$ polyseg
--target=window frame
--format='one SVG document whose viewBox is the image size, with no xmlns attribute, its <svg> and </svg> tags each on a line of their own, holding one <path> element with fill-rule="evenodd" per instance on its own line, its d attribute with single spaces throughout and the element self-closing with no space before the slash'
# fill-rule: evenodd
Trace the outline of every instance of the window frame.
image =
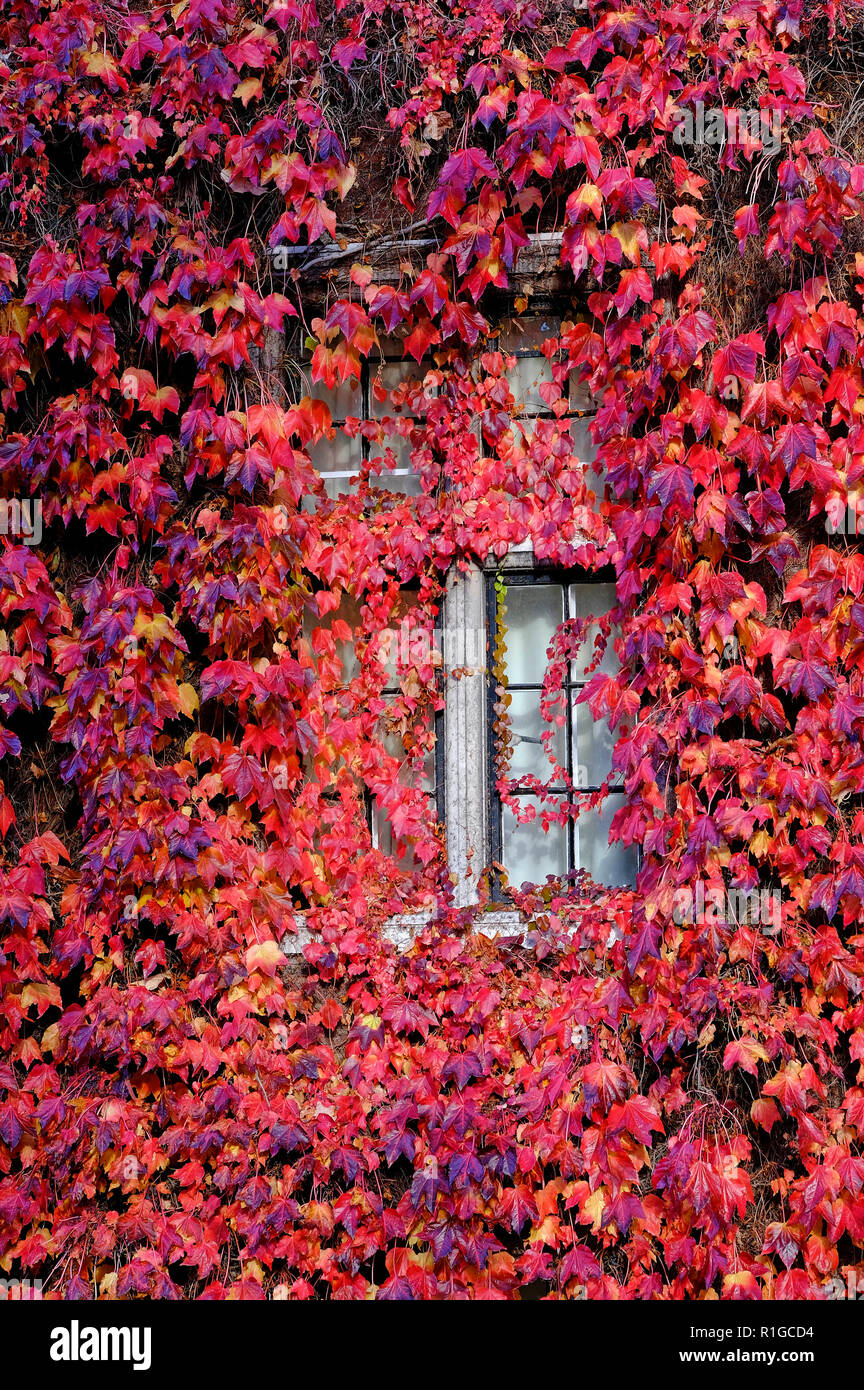
<svg viewBox="0 0 864 1390">
<path fill-rule="evenodd" d="M 594 571 L 533 564 L 517 568 L 499 565 L 484 570 L 484 589 L 487 635 L 487 651 L 491 654 L 494 645 L 497 620 L 496 581 L 500 579 L 507 587 L 535 587 L 554 585 L 562 587 L 564 600 L 564 621 L 572 616 L 569 611 L 569 589 L 574 584 L 597 585 L 615 583 L 615 572 L 611 565 Z M 502 872 L 492 865 L 503 865 L 503 802 L 496 788 L 496 764 L 497 756 L 495 730 L 497 689 L 490 664 L 487 668 L 486 712 L 486 798 L 491 896 L 495 903 L 509 902 L 509 896 L 502 884 Z M 573 680 L 569 662 L 565 688 L 568 696 L 565 729 L 565 764 L 572 780 L 573 770 L 573 695 L 588 682 Z M 565 882 L 580 871 L 576 861 L 576 822 L 569 816 L 565 825 L 566 837 L 567 869 L 561 877 Z M 508 682 L 506 688 L 515 691 L 538 691 L 537 683 Z M 577 782 L 574 789 L 587 793 L 600 791 L 602 784 L 583 786 Z M 641 853 L 636 848 L 636 873 L 641 867 Z M 566 796 L 566 787 L 560 793 Z"/>
</svg>

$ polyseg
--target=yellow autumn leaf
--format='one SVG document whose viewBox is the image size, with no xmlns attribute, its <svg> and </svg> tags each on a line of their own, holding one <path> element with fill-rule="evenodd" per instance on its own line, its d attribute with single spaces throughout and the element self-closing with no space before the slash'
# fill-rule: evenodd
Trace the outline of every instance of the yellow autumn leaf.
<svg viewBox="0 0 864 1390">
<path fill-rule="evenodd" d="M 602 1217 L 606 1202 L 604 1194 L 602 1189 L 598 1189 L 587 1197 L 581 1204 L 581 1211 L 592 1220 L 592 1232 L 596 1234 L 600 1231 Z"/>
<path fill-rule="evenodd" d="M 192 717 L 199 707 L 199 698 L 193 686 L 187 682 L 183 682 L 178 687 L 178 693 L 181 711 L 188 717 Z"/>
<path fill-rule="evenodd" d="M 245 958 L 247 969 L 251 972 L 257 970 L 267 975 L 274 975 L 279 965 L 283 963 L 283 954 L 278 944 L 273 939 L 265 942 L 256 944 L 247 949 Z"/>
<path fill-rule="evenodd" d="M 249 76 L 238 84 L 233 93 L 234 97 L 240 99 L 244 107 L 248 106 L 251 100 L 261 97 L 263 90 L 263 86 L 260 77 Z"/>
<path fill-rule="evenodd" d="M 60 990 L 56 984 L 32 982 L 25 985 L 21 994 L 21 1001 L 25 1010 L 36 1004 L 39 1016 L 51 1005 L 61 1006 Z"/>
<path fill-rule="evenodd" d="M 619 242 L 625 257 L 634 264 L 639 264 L 640 260 L 639 237 L 640 230 L 644 235 L 644 229 L 639 222 L 630 221 L 625 223 L 617 222 L 611 226 L 610 232 Z"/>
</svg>

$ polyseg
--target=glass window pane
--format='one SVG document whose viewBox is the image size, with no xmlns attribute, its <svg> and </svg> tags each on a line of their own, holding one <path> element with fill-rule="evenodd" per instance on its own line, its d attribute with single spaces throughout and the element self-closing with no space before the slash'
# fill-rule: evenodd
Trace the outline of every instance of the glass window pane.
<svg viewBox="0 0 864 1390">
<path fill-rule="evenodd" d="M 401 472 L 385 472 L 380 475 L 377 480 L 373 480 L 373 485 L 382 490 L 402 494 L 413 497 L 420 496 L 422 492 L 422 487 L 419 477 L 413 472 L 399 471 Z"/>
<path fill-rule="evenodd" d="M 428 794 L 427 798 L 430 820 L 434 820 L 436 813 L 436 773 L 434 745 L 425 751 L 419 775 L 411 755 L 406 749 L 402 734 L 398 729 L 388 728 L 386 718 L 381 719 L 378 730 L 378 739 L 388 755 L 400 762 L 399 783 L 405 786 L 416 786 Z M 371 822 L 373 844 L 384 853 L 397 859 L 403 869 L 409 870 L 423 867 L 406 839 L 395 836 L 387 811 L 373 803 Z"/>
<path fill-rule="evenodd" d="M 508 586 L 506 590 L 504 621 L 505 629 L 507 680 L 516 684 L 542 683 L 547 665 L 546 651 L 553 636 L 563 618 L 563 588 L 559 584 Z"/>
<path fill-rule="evenodd" d="M 507 321 L 502 327 L 499 340 L 502 353 L 518 356 L 516 364 L 506 375 L 517 405 L 528 414 L 537 414 L 549 411 L 549 405 L 539 392 L 539 385 L 553 381 L 550 361 L 542 355 L 542 344 L 547 338 L 558 335 L 560 322 L 552 317 L 536 317 Z"/>
<path fill-rule="evenodd" d="M 349 415 L 361 419 L 363 414 L 361 385 L 354 376 L 340 383 L 330 390 L 321 382 L 312 383 L 310 393 L 312 397 L 323 401 L 328 405 L 334 421 L 345 420 Z"/>
<path fill-rule="evenodd" d="M 604 500 L 606 480 L 604 472 L 599 470 L 596 464 L 598 451 L 591 437 L 591 416 L 571 421 L 571 435 L 574 453 L 585 468 L 585 479 L 587 488 L 594 493 L 595 499 L 594 509 L 599 511 L 599 504 Z"/>
<path fill-rule="evenodd" d="M 383 726 L 378 735 L 381 745 L 387 754 L 400 761 L 399 781 L 401 785 L 408 786 L 416 785 L 422 790 L 435 793 L 435 766 L 434 749 L 425 750 L 418 781 L 411 755 L 406 750 L 404 740 L 398 730 L 386 730 Z"/>
<path fill-rule="evenodd" d="M 376 441 L 370 442 L 369 455 L 371 462 L 381 461 L 381 473 L 373 473 L 370 478 L 371 484 L 396 489 L 392 480 L 399 475 L 394 470 L 400 470 L 411 474 L 411 443 L 406 437 L 391 432 L 380 444 Z M 388 448 L 395 457 L 395 465 L 389 466 L 385 453 Z"/>
<path fill-rule="evenodd" d="M 548 832 L 544 831 L 535 797 L 526 797 L 519 800 L 537 805 L 539 814 L 533 822 L 519 824 L 510 808 L 502 807 L 502 861 L 512 885 L 518 888 L 523 882 L 542 883 L 548 875 L 563 875 L 567 869 L 567 827 L 554 823 L 550 824 Z"/>
<path fill-rule="evenodd" d="M 591 417 L 585 417 L 572 420 L 570 427 L 570 434 L 573 441 L 575 454 L 582 463 L 593 463 L 597 455 L 597 450 L 591 438 Z"/>
<path fill-rule="evenodd" d="M 554 735 L 553 744 L 554 755 L 559 765 L 564 765 L 566 742 L 564 728 L 546 723 L 540 714 L 540 692 L 526 691 L 513 691 L 508 712 L 510 721 L 511 751 L 509 774 L 514 779 L 530 774 L 545 782 L 553 775 L 553 768 L 548 758 L 542 739 L 543 732 L 551 729 Z"/>
<path fill-rule="evenodd" d="M 560 330 L 560 319 L 553 315 L 534 314 L 505 320 L 501 323 L 499 340 L 502 352 L 507 354 L 524 353 L 541 354 L 542 345 L 547 338 L 557 336 Z"/>
<path fill-rule="evenodd" d="M 610 794 L 599 809 L 583 812 L 576 821 L 574 829 L 576 867 L 588 870 L 597 882 L 615 886 L 635 886 L 637 867 L 637 852 L 635 847 L 625 847 L 618 843 L 608 843 L 609 824 L 615 812 L 622 805 L 623 797 L 617 794 Z"/>
<path fill-rule="evenodd" d="M 394 834 L 392 825 L 383 809 L 374 807 L 372 813 L 372 822 L 371 829 L 373 845 L 387 856 L 396 859 L 401 869 L 411 871 L 423 869 L 422 862 L 414 852 L 412 845 L 405 839 L 400 840 Z M 428 800 L 430 823 L 435 819 L 435 800 L 431 796 Z"/>
<path fill-rule="evenodd" d="M 604 719 L 595 720 L 588 704 L 576 704 L 575 697 L 572 710 L 573 730 L 574 784 L 580 788 L 600 786 L 611 770 L 612 753 L 620 733 L 620 727 L 613 733 Z"/>
<path fill-rule="evenodd" d="M 314 467 L 321 473 L 325 475 L 336 472 L 351 473 L 358 471 L 362 463 L 362 439 L 358 436 L 350 438 L 337 428 L 332 439 L 322 439 L 309 450 L 309 457 Z"/>
<path fill-rule="evenodd" d="M 415 611 L 418 604 L 418 595 L 410 590 L 402 590 L 393 608 L 388 628 L 381 632 L 380 656 L 387 672 L 387 688 L 398 689 L 400 679 L 399 668 L 411 664 L 412 658 L 423 659 L 428 641 L 425 628 L 418 624 Z"/>
<path fill-rule="evenodd" d="M 334 500 L 341 496 L 348 494 L 352 491 L 353 481 L 357 475 L 353 473 L 345 476 L 337 476 L 326 474 L 322 475 L 327 496 Z"/>
<path fill-rule="evenodd" d="M 303 626 L 304 636 L 310 641 L 314 630 L 320 628 L 330 631 L 334 619 L 340 619 L 347 623 L 354 634 L 360 629 L 360 609 L 355 597 L 344 593 L 337 609 L 329 611 L 320 618 L 313 609 L 307 608 L 304 614 Z M 342 663 L 342 680 L 346 685 L 358 674 L 359 668 L 354 641 L 334 641 L 335 653 Z"/>
<path fill-rule="evenodd" d="M 434 794 L 436 789 L 436 776 L 434 742 L 432 746 L 424 751 L 418 783 L 412 754 L 406 748 L 405 740 L 399 729 L 388 725 L 387 716 L 381 718 L 378 733 L 378 738 L 388 755 L 399 760 L 401 765 L 399 779 L 401 784 L 407 786 L 418 785 L 420 789 Z M 391 708 L 399 696 L 387 695 L 384 699 Z M 423 730 L 418 718 L 418 732 Z"/>
<path fill-rule="evenodd" d="M 419 368 L 414 361 L 385 362 L 378 370 L 372 363 L 372 380 L 380 383 L 388 393 L 404 382 L 410 380 L 421 380 L 426 368 Z M 407 414 L 404 407 L 396 407 L 390 399 L 379 401 L 370 387 L 370 401 L 372 418 L 380 418 L 385 415 L 398 416 Z"/>
<path fill-rule="evenodd" d="M 532 356 L 519 358 L 514 367 L 509 370 L 505 374 L 517 407 L 527 415 L 536 415 L 549 410 L 549 405 L 543 398 L 539 389 L 541 385 L 552 381 L 551 364 L 543 357 Z"/>
<path fill-rule="evenodd" d="M 392 469 L 385 466 L 380 474 L 372 477 L 372 485 L 387 490 L 400 492 L 414 496 L 422 494 L 422 487 L 411 466 L 411 443 L 409 439 L 391 429 L 382 442 L 372 441 L 369 450 L 370 460 L 383 459 L 385 449 L 391 449 L 396 461 Z M 375 374 L 375 378 L 389 392 L 405 381 L 418 378 L 417 364 L 411 361 L 386 362 Z M 395 406 L 389 398 L 383 402 L 376 399 L 374 391 L 370 391 L 371 418 L 378 419 L 386 416 L 392 419 L 416 419 L 405 408 Z"/>
<path fill-rule="evenodd" d="M 586 382 L 577 380 L 575 371 L 570 377 L 570 393 L 569 397 L 571 411 L 589 413 L 596 409 L 596 403 L 590 391 Z"/>
<path fill-rule="evenodd" d="M 433 745 L 424 755 L 420 785 L 423 790 L 428 792 L 434 798 L 437 784 L 435 760 L 435 749 Z"/>
<path fill-rule="evenodd" d="M 606 613 L 616 604 L 616 585 L 607 583 L 595 584 L 571 584 L 569 593 L 570 617 L 579 618 Z M 596 623 L 588 628 L 579 650 L 578 657 L 571 663 L 571 678 L 575 680 L 587 680 L 586 668 L 595 657 L 594 641 L 598 631 Z M 615 633 L 613 629 L 607 644 L 602 661 L 596 669 L 607 674 L 612 674 L 619 668 L 613 645 Z"/>
<path fill-rule="evenodd" d="M 586 469 L 585 478 L 586 486 L 594 495 L 593 512 L 599 513 L 601 503 L 605 500 L 606 478 L 604 474 L 597 471 L 593 465 L 589 465 Z"/>
</svg>

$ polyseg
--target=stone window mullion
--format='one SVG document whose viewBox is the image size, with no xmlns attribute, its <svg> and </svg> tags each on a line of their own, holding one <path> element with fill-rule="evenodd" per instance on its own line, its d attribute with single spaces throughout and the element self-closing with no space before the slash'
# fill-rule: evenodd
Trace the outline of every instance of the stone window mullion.
<svg viewBox="0 0 864 1390">
<path fill-rule="evenodd" d="M 456 906 L 463 907 L 477 902 L 479 880 L 488 863 L 488 780 L 486 726 L 486 626 L 484 576 L 479 566 L 471 563 L 465 570 L 455 569 L 448 574 L 444 610 L 445 662 L 444 761 L 447 857 L 450 874 L 455 880 L 454 891 Z"/>
</svg>

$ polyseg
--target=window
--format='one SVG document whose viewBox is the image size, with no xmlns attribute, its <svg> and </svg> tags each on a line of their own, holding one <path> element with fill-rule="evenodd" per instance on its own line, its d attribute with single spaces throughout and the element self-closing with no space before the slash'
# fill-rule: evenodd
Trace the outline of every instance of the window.
<svg viewBox="0 0 864 1390">
<path fill-rule="evenodd" d="M 430 821 L 444 819 L 441 732 L 443 715 L 433 715 L 435 737 L 431 741 L 424 735 L 429 722 L 425 716 L 401 717 L 398 706 L 402 693 L 400 666 L 406 665 L 411 648 L 427 639 L 415 624 L 416 596 L 409 588 L 402 591 L 392 619 L 393 626 L 372 637 L 372 649 L 386 670 L 386 683 L 380 694 L 387 708 L 379 720 L 375 737 L 386 754 L 400 761 L 399 781 L 405 786 L 414 786 L 426 795 Z M 327 662 L 328 681 L 337 689 L 344 690 L 363 673 L 353 641 L 344 638 L 344 631 L 356 632 L 362 625 L 360 606 L 355 598 L 346 593 L 337 609 L 317 618 L 308 609 L 304 621 L 304 634 L 315 650 L 320 671 Z M 367 788 L 362 794 L 373 847 L 396 859 L 402 869 L 409 871 L 422 867 L 408 839 L 396 836 L 387 810 Z M 417 749 L 425 749 L 418 775 Z M 334 622 L 339 637 L 334 641 Z"/>
<path fill-rule="evenodd" d="M 387 673 L 377 737 L 383 749 L 401 763 L 400 779 L 428 797 L 430 813 L 446 826 L 448 863 L 458 906 L 476 901 L 479 879 L 490 862 L 502 863 L 507 879 L 494 884 L 494 897 L 502 900 L 505 881 L 515 886 L 586 869 L 597 882 L 624 885 L 635 882 L 637 851 L 609 842 L 609 825 L 625 794 L 613 785 L 599 806 L 562 825 L 552 820 L 543 830 L 542 811 L 569 799 L 564 777 L 556 777 L 542 735 L 550 730 L 553 757 L 578 792 L 598 791 L 610 775 L 612 750 L 617 737 L 577 699 L 588 678 L 596 627 L 587 633 L 577 658 L 568 664 L 563 693 L 566 716 L 560 728 L 543 721 L 540 705 L 549 644 L 562 621 L 605 612 L 614 604 L 614 585 L 604 578 L 535 570 L 529 544 L 485 574 L 477 565 L 449 574 L 440 636 L 444 667 L 445 712 L 435 717 L 435 741 L 418 760 L 417 750 L 425 746 L 421 724 L 403 714 L 399 649 L 412 640 L 411 592 L 403 592 L 404 605 L 393 629 L 381 636 L 391 644 L 382 656 Z M 329 392 L 317 385 L 315 395 L 329 403 L 335 428 L 333 440 L 322 441 L 311 453 L 332 498 L 349 490 L 363 467 L 384 453 L 382 444 L 338 428 L 348 419 L 377 421 L 398 411 L 376 397 L 375 382 L 388 393 L 408 379 L 422 377 L 424 368 L 403 360 L 399 343 L 386 344 L 383 362 L 364 363 L 361 376 Z M 502 322 L 496 336 L 499 349 L 516 360 L 508 375 L 515 402 L 514 422 L 529 436 L 540 419 L 555 417 L 540 389 L 552 380 L 552 367 L 541 351 L 543 342 L 560 331 L 560 319 L 551 313 Z M 368 789 L 365 802 L 372 843 L 408 871 L 420 868 L 409 836 L 396 837 L 386 806 Z M 570 428 L 577 457 L 590 468 L 596 454 L 589 434 L 594 404 L 585 385 L 570 383 Z M 496 793 L 496 721 L 505 702 L 509 725 L 507 775 L 518 803 L 537 812 L 534 821 L 521 822 Z M 406 438 L 385 432 L 397 463 L 374 486 L 415 495 L 422 491 Z M 501 619 L 505 628 L 504 689 L 496 689 L 486 668 L 485 637 Z M 358 672 L 354 651 L 346 650 L 343 683 Z M 617 659 L 610 641 L 599 668 L 611 673 Z M 517 785 L 528 776 L 547 786 L 545 802 L 534 787 Z M 588 484 L 602 497 L 602 481 L 595 473 Z"/>
<path fill-rule="evenodd" d="M 491 833 L 491 858 L 504 866 L 509 882 L 515 886 L 586 868 L 597 881 L 621 885 L 634 883 L 637 864 L 635 851 L 608 840 L 610 820 L 623 800 L 623 791 L 610 791 L 598 809 L 582 811 L 578 820 L 543 828 L 541 810 L 568 796 L 566 785 L 555 769 L 563 769 L 580 792 L 598 791 L 611 771 L 612 749 L 617 738 L 603 722 L 595 722 L 587 704 L 578 703 L 578 695 L 590 677 L 585 668 L 593 661 L 597 624 L 590 625 L 576 659 L 569 662 L 564 684 L 565 712 L 563 728 L 542 719 L 541 696 L 549 643 L 563 621 L 607 612 L 615 602 L 614 584 L 529 572 L 487 577 L 487 608 L 491 636 L 496 630 L 503 640 L 504 682 L 498 686 L 490 675 L 488 720 Z M 519 805 L 535 810 L 535 819 L 522 822 L 495 790 L 498 734 L 503 722 L 508 725 L 507 776 Z M 527 775 L 547 785 L 553 796 L 545 802 L 537 791 L 517 785 Z M 616 663 L 611 638 L 597 670 L 612 672 Z M 544 746 L 543 731 L 552 732 Z"/>
<path fill-rule="evenodd" d="M 540 390 L 543 385 L 553 383 L 552 364 L 542 351 L 543 341 L 560 333 L 561 319 L 552 313 L 503 321 L 498 332 L 498 348 L 507 356 L 516 358 L 515 366 L 505 373 L 516 404 L 518 423 L 526 436 L 530 433 L 533 420 L 556 418 Z M 582 463 L 587 465 L 587 482 L 598 501 L 603 499 L 604 479 L 592 468 L 597 452 L 590 434 L 595 405 L 587 385 L 571 377 L 569 388 L 570 433 L 574 446 L 574 452 Z"/>
<path fill-rule="evenodd" d="M 556 316 L 536 316 L 504 321 L 500 326 L 498 337 L 498 349 L 506 356 L 516 358 L 515 366 L 505 374 L 520 414 L 530 418 L 552 414 L 540 390 L 541 386 L 552 382 L 551 364 L 541 351 L 544 340 L 560 333 L 560 321 Z M 529 421 L 519 421 L 526 427 Z"/>
<path fill-rule="evenodd" d="M 416 757 L 412 756 L 416 736 L 424 734 L 419 721 L 399 721 L 397 708 L 402 692 L 399 667 L 405 662 L 416 634 L 410 617 L 417 600 L 410 590 L 404 590 L 396 615 L 397 625 L 387 633 L 382 653 L 387 671 L 387 685 L 382 693 L 387 709 L 379 724 L 379 740 L 386 753 L 400 761 L 400 782 L 407 786 L 416 785 L 426 796 L 430 820 L 444 820 L 441 715 L 434 715 L 435 737 L 432 745 L 425 748 L 418 782 Z M 373 846 L 396 859 L 404 870 L 420 869 L 422 865 L 415 855 L 411 844 L 395 835 L 386 808 L 379 806 L 370 795 L 367 800 L 370 827 Z M 417 633 L 416 640 L 425 641 L 425 635 Z"/>
<path fill-rule="evenodd" d="M 409 439 L 385 427 L 384 442 L 371 441 L 360 433 L 346 434 L 343 427 L 349 418 L 360 421 L 378 421 L 414 418 L 402 408 L 378 399 L 381 391 L 391 392 L 407 380 L 422 378 L 426 368 L 402 357 L 402 344 L 386 339 L 382 347 L 383 357 L 363 361 L 360 379 L 353 377 L 329 390 L 320 382 L 312 384 L 311 395 L 329 405 L 334 429 L 333 438 L 322 440 L 310 450 L 311 461 L 322 476 L 328 495 L 334 498 L 350 490 L 365 461 L 383 460 L 386 448 L 392 450 L 396 460 L 393 469 L 384 462 L 380 475 L 372 480 L 375 487 L 417 496 L 422 490 L 419 477 L 411 464 Z"/>
</svg>

